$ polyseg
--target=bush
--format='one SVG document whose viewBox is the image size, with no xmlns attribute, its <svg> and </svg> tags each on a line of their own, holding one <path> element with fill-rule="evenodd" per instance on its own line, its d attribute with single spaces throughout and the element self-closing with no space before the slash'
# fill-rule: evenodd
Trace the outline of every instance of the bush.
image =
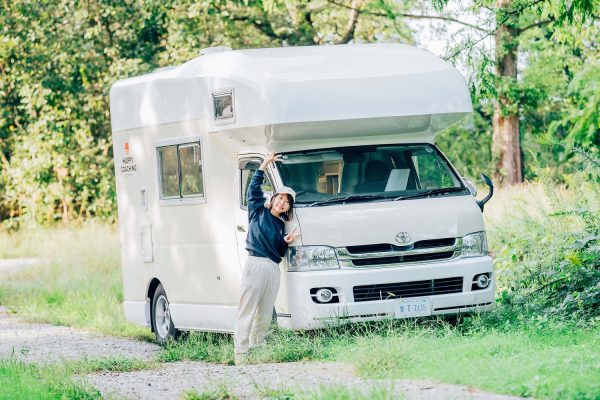
<svg viewBox="0 0 600 400">
<path fill-rule="evenodd" d="M 552 317 L 570 317 L 586 320 L 600 316 L 600 184 L 598 162 L 593 156 L 576 149 L 583 158 L 587 158 L 588 169 L 564 178 L 566 184 L 559 186 L 548 179 L 539 184 L 526 185 L 524 193 L 528 200 L 517 195 L 504 204 L 505 209 L 512 209 L 494 223 L 490 236 L 499 278 L 499 302 L 519 314 L 523 311 L 540 319 Z"/>
</svg>

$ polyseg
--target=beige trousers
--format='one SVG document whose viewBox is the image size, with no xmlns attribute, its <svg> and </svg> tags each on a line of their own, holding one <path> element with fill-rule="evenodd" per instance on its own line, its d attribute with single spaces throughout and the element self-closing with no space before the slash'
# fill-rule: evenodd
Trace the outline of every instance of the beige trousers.
<svg viewBox="0 0 600 400">
<path fill-rule="evenodd" d="M 249 348 L 260 344 L 265 340 L 272 318 L 273 309 L 280 283 L 280 274 L 279 265 L 267 258 L 249 256 L 243 272 L 241 284 L 241 292 L 234 332 L 234 345 L 236 354 L 243 354 L 248 352 Z"/>
</svg>

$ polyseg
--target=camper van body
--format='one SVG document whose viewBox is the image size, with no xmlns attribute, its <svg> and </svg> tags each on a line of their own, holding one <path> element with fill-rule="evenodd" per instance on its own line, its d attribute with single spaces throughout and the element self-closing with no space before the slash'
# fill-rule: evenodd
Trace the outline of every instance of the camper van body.
<svg viewBox="0 0 600 400">
<path fill-rule="evenodd" d="M 267 170 L 270 189 L 286 184 L 299 192 L 292 222 L 285 223 L 288 231 L 298 227 L 301 234 L 291 245 L 290 254 L 281 262 L 281 288 L 275 305 L 278 325 L 291 329 L 312 329 L 345 322 L 484 311 L 492 306 L 494 295 L 493 264 L 486 247 L 482 213 L 464 181 L 434 145 L 435 134 L 472 112 L 469 92 L 462 76 L 451 65 L 428 53 L 405 45 L 377 44 L 224 51 L 200 57 L 178 67 L 120 81 L 111 88 L 110 99 L 118 204 L 125 312 L 128 321 L 151 327 L 157 311 L 151 305 L 159 283 L 166 294 L 168 316 L 176 329 L 233 332 L 242 272 L 246 258 L 247 212 L 243 204 L 248 179 L 267 153 L 283 153 L 284 162 Z M 398 166 L 400 154 L 410 163 L 420 156 L 429 157 L 443 170 L 454 189 L 445 194 L 403 197 L 409 174 L 417 174 L 416 167 Z M 365 173 L 367 161 L 392 153 L 385 192 L 399 196 L 349 198 Z M 476 286 L 483 273 L 488 279 L 485 289 Z M 349 199 L 327 202 L 321 200 L 344 197 Z M 298 182 L 313 186 L 305 191 Z"/>
</svg>

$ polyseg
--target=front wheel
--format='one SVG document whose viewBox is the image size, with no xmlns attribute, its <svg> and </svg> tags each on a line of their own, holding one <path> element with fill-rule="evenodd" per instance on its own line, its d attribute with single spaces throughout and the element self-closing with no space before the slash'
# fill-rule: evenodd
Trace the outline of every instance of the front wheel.
<svg viewBox="0 0 600 400">
<path fill-rule="evenodd" d="M 152 327 L 158 344 L 163 345 L 172 340 L 176 339 L 178 332 L 173 323 L 171 318 L 168 299 L 161 283 L 159 284 L 154 294 L 152 304 Z"/>
</svg>

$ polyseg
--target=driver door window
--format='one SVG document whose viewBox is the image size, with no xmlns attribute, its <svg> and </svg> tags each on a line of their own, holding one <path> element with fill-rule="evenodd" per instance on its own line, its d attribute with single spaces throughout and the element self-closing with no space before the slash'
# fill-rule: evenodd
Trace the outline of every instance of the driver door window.
<svg viewBox="0 0 600 400">
<path fill-rule="evenodd" d="M 240 163 L 241 181 L 241 190 L 240 192 L 241 196 L 240 201 L 242 209 L 247 209 L 247 193 L 251 180 L 255 173 L 258 169 L 261 163 L 261 160 L 245 160 Z M 265 178 L 261 188 L 265 195 L 270 196 L 274 193 L 274 188 L 269 177 L 267 173 L 265 173 Z"/>
</svg>

